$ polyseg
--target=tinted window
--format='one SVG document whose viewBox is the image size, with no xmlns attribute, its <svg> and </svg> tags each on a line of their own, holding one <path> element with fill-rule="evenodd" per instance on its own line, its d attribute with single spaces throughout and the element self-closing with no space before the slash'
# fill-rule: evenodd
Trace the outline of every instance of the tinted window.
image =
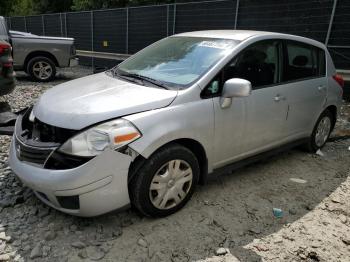
<svg viewBox="0 0 350 262">
<path fill-rule="evenodd" d="M 224 81 L 233 78 L 240 78 L 245 79 L 251 82 L 253 89 L 263 86 L 270 85 L 278 83 L 279 71 L 279 41 L 271 40 L 259 42 L 245 49 L 225 68 L 224 73 Z"/>
<path fill-rule="evenodd" d="M 286 41 L 286 50 L 287 54 L 286 56 L 284 69 L 283 80 L 288 81 L 317 77 L 325 75 L 325 56 L 324 51 L 316 47 L 309 45 L 293 41 Z"/>
<path fill-rule="evenodd" d="M 319 75 L 321 76 L 325 76 L 326 74 L 326 66 L 325 51 L 321 49 L 318 49 L 318 59 L 319 71 Z"/>
<path fill-rule="evenodd" d="M 253 44 L 242 51 L 213 79 L 202 93 L 202 97 L 211 97 L 220 94 L 224 84 L 228 80 L 232 78 L 240 78 L 245 79 L 251 82 L 253 89 L 255 89 L 274 84 L 279 83 L 280 68 L 279 64 L 280 64 L 279 54 L 281 45 L 279 40 L 266 40 Z"/>
</svg>

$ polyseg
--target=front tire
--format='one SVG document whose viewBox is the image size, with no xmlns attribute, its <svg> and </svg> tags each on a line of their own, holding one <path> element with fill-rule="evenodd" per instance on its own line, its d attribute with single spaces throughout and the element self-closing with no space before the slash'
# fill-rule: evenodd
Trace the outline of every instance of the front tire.
<svg viewBox="0 0 350 262">
<path fill-rule="evenodd" d="M 31 77 L 34 81 L 42 82 L 46 82 L 50 81 L 54 79 L 56 74 L 56 67 L 53 61 L 47 57 L 39 56 L 40 57 L 35 57 L 31 59 L 28 63 L 26 71 Z"/>
<path fill-rule="evenodd" d="M 318 119 L 314 128 L 311 136 L 306 146 L 306 149 L 310 152 L 314 153 L 325 145 L 331 133 L 333 125 L 335 120 L 333 115 L 332 114 L 329 110 L 325 110 L 320 116 Z"/>
<path fill-rule="evenodd" d="M 200 170 L 198 161 L 194 154 L 187 148 L 177 144 L 172 144 L 161 149 L 152 155 L 144 164 L 130 183 L 129 190 L 132 203 L 143 215 L 154 217 L 163 217 L 174 213 L 183 207 L 191 197 L 199 180 Z"/>
</svg>

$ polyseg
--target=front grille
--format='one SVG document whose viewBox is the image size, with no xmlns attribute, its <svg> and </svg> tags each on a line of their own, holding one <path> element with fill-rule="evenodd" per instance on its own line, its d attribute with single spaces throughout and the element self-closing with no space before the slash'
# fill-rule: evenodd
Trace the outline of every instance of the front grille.
<svg viewBox="0 0 350 262">
<path fill-rule="evenodd" d="M 19 160 L 23 161 L 30 162 L 42 165 L 44 165 L 44 164 L 46 160 L 52 152 L 53 150 L 52 148 L 48 149 L 46 149 L 31 147 L 21 143 L 16 139 L 15 141 L 16 153 Z"/>
<path fill-rule="evenodd" d="M 93 158 L 94 157 L 84 157 L 69 155 L 57 151 L 53 152 L 46 162 L 44 168 L 49 169 L 61 170 L 64 169 L 70 169 L 75 168 L 84 164 Z"/>
<path fill-rule="evenodd" d="M 53 151 L 66 141 L 71 137 L 76 134 L 77 130 L 71 130 L 57 127 L 44 123 L 37 119 L 30 120 L 30 114 L 33 108 L 28 108 L 24 113 L 19 115 L 17 119 L 15 131 L 15 138 L 16 153 L 19 160 L 39 164 L 44 165 L 46 161 Z"/>
</svg>

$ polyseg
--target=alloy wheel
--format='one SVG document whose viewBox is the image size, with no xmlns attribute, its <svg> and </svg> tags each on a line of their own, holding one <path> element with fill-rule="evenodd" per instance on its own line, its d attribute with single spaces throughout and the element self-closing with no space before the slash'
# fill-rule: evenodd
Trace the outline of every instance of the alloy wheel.
<svg viewBox="0 0 350 262">
<path fill-rule="evenodd" d="M 37 78 L 41 80 L 45 80 L 51 77 L 51 76 L 53 72 L 52 66 L 48 63 L 44 61 L 39 61 L 35 63 L 34 62 L 33 69 L 33 73 L 35 76 Z"/>
</svg>

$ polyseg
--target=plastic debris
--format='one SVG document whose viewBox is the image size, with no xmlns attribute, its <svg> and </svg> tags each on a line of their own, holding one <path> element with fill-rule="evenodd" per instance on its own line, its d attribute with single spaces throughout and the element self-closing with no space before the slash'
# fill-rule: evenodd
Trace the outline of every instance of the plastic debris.
<svg viewBox="0 0 350 262">
<path fill-rule="evenodd" d="M 302 179 L 298 178 L 290 178 L 290 181 L 301 184 L 303 184 L 307 183 L 307 180 Z"/>
<path fill-rule="evenodd" d="M 319 148 L 316 153 L 318 155 L 324 157 L 324 154 Z"/>
<path fill-rule="evenodd" d="M 282 209 L 277 208 L 273 208 L 273 215 L 277 218 L 282 218 L 283 217 L 283 213 Z"/>
</svg>

